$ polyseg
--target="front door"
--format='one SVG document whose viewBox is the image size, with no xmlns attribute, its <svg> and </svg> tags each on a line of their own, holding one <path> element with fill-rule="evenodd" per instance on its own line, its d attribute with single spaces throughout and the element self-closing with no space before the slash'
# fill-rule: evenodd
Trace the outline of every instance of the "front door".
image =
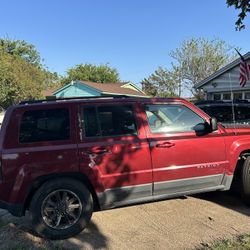
<svg viewBox="0 0 250 250">
<path fill-rule="evenodd" d="M 82 133 L 81 140 L 79 144 L 80 172 L 89 172 L 93 175 L 97 185 L 95 188 L 98 192 L 98 196 L 102 206 L 110 206 L 115 202 L 124 203 L 138 199 L 152 196 L 152 171 L 149 146 L 145 134 L 143 127 L 141 124 L 139 114 L 135 115 L 137 107 L 133 104 L 129 104 L 123 105 L 121 104 L 103 105 L 82 105 L 80 108 Z"/>
<path fill-rule="evenodd" d="M 220 131 L 199 135 L 195 131 L 195 125 L 202 123 L 206 123 L 204 119 L 188 107 L 180 103 L 181 104 L 170 104 L 144 105 L 145 113 L 145 118 L 148 122 L 147 135 L 149 142 L 152 157 L 154 190 L 154 195 L 172 194 L 195 190 L 205 191 L 215 187 L 221 185 L 225 169 L 228 163 L 226 160 L 224 139 Z"/>
</svg>

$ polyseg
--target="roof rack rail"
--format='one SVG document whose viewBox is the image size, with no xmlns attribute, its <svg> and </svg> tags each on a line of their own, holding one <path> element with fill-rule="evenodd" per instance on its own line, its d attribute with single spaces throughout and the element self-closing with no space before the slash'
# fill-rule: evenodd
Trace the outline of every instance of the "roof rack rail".
<svg viewBox="0 0 250 250">
<path fill-rule="evenodd" d="M 87 99 L 96 99 L 115 98 L 140 98 L 140 96 L 136 97 L 134 97 L 126 95 L 106 95 L 104 96 L 96 96 L 78 97 L 72 97 L 58 98 L 54 97 L 56 98 L 51 97 L 47 99 L 33 100 L 34 99 L 28 100 L 26 100 L 19 102 L 19 105 L 29 104 L 44 103 L 58 101 L 76 100 Z"/>
</svg>

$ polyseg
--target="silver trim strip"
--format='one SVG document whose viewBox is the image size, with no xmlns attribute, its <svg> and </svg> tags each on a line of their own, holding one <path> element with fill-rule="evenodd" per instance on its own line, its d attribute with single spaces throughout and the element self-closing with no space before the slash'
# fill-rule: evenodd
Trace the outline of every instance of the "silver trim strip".
<svg viewBox="0 0 250 250">
<path fill-rule="evenodd" d="M 217 175 L 214 175 L 198 177 L 181 179 L 176 180 L 166 181 L 155 183 L 154 184 L 154 189 L 153 194 L 156 195 L 166 194 L 170 194 L 178 192 L 182 192 L 187 191 L 200 189 L 213 187 L 216 186 L 221 185 L 224 175 L 225 174 L 221 174 Z"/>
<path fill-rule="evenodd" d="M 105 209 L 144 202 L 153 201 L 176 197 L 184 195 L 188 195 L 198 193 L 220 190 L 222 191 L 230 189 L 231 184 L 233 179 L 233 175 L 226 175 L 221 174 L 215 175 L 198 177 L 183 179 L 160 182 L 152 184 L 145 184 L 133 186 L 129 186 L 110 189 L 105 190 L 105 192 L 99 193 L 97 194 L 99 202 L 101 209 Z M 154 195 L 152 194 L 153 186 L 158 189 L 158 193 L 154 191 Z"/>
</svg>

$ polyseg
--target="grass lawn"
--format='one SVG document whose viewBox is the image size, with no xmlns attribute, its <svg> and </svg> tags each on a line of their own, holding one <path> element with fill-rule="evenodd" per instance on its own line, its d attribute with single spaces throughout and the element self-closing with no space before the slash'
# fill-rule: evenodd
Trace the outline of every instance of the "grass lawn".
<svg viewBox="0 0 250 250">
<path fill-rule="evenodd" d="M 198 250 L 227 250 L 231 249 L 236 250 L 250 250 L 250 234 L 246 234 L 248 235 L 242 235 L 235 237 L 231 239 L 221 239 L 213 243 L 209 244 L 205 244 L 203 243 L 201 247 L 195 248 Z"/>
</svg>

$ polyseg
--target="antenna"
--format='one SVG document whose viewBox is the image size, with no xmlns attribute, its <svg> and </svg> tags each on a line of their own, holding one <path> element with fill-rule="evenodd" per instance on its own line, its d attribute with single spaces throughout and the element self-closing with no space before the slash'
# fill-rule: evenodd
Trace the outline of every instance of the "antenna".
<svg viewBox="0 0 250 250">
<path fill-rule="evenodd" d="M 236 128 L 235 112 L 234 105 L 234 98 L 232 88 L 232 86 L 231 75 L 229 71 L 229 77 L 230 87 L 230 91 L 232 100 L 231 104 L 232 102 L 232 113 L 233 117 L 231 118 L 233 118 L 234 128 Z"/>
</svg>

